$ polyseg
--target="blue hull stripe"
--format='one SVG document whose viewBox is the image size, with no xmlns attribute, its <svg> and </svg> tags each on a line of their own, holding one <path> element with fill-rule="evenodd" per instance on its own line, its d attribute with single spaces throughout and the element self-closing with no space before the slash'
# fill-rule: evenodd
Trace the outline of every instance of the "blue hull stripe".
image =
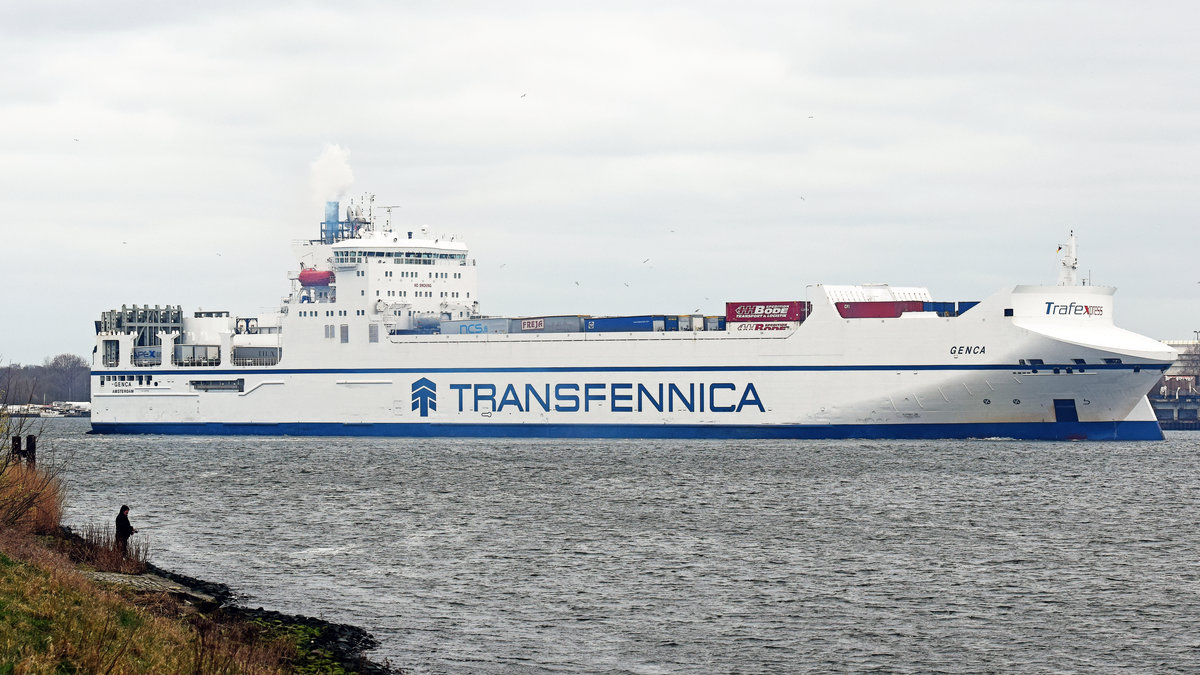
<svg viewBox="0 0 1200 675">
<path fill-rule="evenodd" d="M 506 424 L 366 423 L 358 424 L 322 423 L 92 423 L 92 433 L 215 435 L 428 437 L 524 438 L 737 439 L 942 439 L 1007 438 L 1031 440 L 1116 440 L 1120 441 L 1161 440 L 1165 437 L 1156 421 L 1123 421 L 1116 422 L 908 424 L 858 425 L 661 425 L 603 424 Z"/>
<path fill-rule="evenodd" d="M 621 373 L 628 372 L 833 372 L 918 371 L 1007 371 L 1032 372 L 1034 368 L 1026 365 L 1006 364 L 929 364 L 925 365 L 775 365 L 769 366 L 753 365 L 721 366 L 606 366 L 584 367 L 506 367 L 484 368 L 371 368 L 321 369 L 255 368 L 221 369 L 200 368 L 184 369 L 137 368 L 128 370 L 93 370 L 90 375 L 158 375 L 315 374 L 371 374 L 486 373 L 582 373 L 605 372 Z M 1054 368 L 1085 372 L 1091 370 L 1129 370 L 1154 369 L 1165 370 L 1170 364 L 1129 364 L 1055 364 L 1039 365 L 1036 369 L 1039 373 L 1052 372 Z"/>
</svg>

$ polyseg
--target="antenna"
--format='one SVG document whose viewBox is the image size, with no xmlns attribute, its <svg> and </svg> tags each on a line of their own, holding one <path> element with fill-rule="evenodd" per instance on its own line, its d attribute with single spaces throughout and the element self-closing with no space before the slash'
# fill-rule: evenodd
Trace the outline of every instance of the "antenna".
<svg viewBox="0 0 1200 675">
<path fill-rule="evenodd" d="M 392 209 L 397 208 L 401 208 L 401 205 L 390 205 L 386 206 L 381 206 L 381 208 L 386 210 L 387 216 L 386 229 L 391 230 L 390 221 Z"/>
<path fill-rule="evenodd" d="M 1059 251 L 1062 255 L 1060 262 L 1058 281 L 1058 286 L 1078 286 L 1077 277 L 1078 262 L 1076 254 L 1076 243 L 1073 228 L 1069 233 L 1067 243 L 1059 246 Z"/>
</svg>

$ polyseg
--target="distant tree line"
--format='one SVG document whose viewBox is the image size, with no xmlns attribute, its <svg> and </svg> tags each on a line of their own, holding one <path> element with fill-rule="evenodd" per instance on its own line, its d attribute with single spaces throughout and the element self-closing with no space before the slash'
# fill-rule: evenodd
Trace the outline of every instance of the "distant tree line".
<svg viewBox="0 0 1200 675">
<path fill-rule="evenodd" d="M 47 404 L 57 401 L 86 401 L 90 399 L 90 365 L 84 358 L 71 354 L 60 355 L 46 358 L 41 365 L 28 365 L 12 364 L 0 368 L 0 403 L 15 405 L 30 403 Z"/>
</svg>

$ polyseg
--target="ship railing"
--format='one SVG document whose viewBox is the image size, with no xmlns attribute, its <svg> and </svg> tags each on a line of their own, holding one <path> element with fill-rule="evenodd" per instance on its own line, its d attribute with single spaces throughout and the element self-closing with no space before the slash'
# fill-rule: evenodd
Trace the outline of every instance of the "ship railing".
<svg viewBox="0 0 1200 675">
<path fill-rule="evenodd" d="M 176 366 L 220 366 L 220 358 L 172 358 L 172 364 Z"/>
<path fill-rule="evenodd" d="M 231 359 L 232 365 L 239 366 L 252 366 L 261 367 L 278 365 L 280 358 L 279 356 L 268 357 L 244 358 L 234 357 Z"/>
<path fill-rule="evenodd" d="M 160 366 L 162 362 L 161 356 L 156 356 L 152 357 L 132 357 L 132 365 L 135 367 L 147 367 Z"/>
</svg>

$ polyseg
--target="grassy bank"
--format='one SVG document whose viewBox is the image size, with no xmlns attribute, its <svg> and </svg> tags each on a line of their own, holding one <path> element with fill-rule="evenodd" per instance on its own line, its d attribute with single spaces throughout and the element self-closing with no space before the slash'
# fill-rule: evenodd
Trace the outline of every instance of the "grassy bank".
<svg viewBox="0 0 1200 675">
<path fill-rule="evenodd" d="M 308 619 L 227 607 L 205 612 L 166 593 L 144 593 L 92 580 L 89 571 L 136 572 L 145 569 L 146 549 L 133 547 L 129 558 L 116 553 L 110 526 L 85 527 L 79 536 L 60 527 L 65 494 L 51 462 L 35 466 L 0 458 L 0 674 L 17 673 L 320 673 L 379 672 L 385 669 L 366 662 L 358 669 L 345 654 L 336 654 L 323 646 L 336 643 L 336 636 L 326 635 L 328 624 Z"/>
</svg>

